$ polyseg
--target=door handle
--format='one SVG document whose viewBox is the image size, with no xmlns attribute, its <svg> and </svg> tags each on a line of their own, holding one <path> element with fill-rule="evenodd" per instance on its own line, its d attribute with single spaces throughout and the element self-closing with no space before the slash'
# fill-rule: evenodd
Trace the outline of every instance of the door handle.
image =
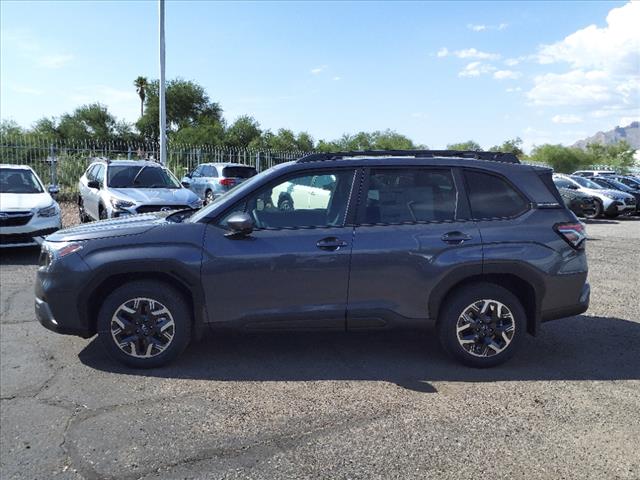
<svg viewBox="0 0 640 480">
<path fill-rule="evenodd" d="M 320 240 L 316 244 L 317 248 L 322 249 L 320 250 L 334 251 L 338 250 L 342 247 L 349 245 L 343 241 L 336 237 L 327 237 Z"/>
<path fill-rule="evenodd" d="M 453 232 L 448 232 L 444 234 L 441 238 L 443 242 L 450 244 L 461 244 L 473 238 L 469 235 L 459 231 L 451 231 Z"/>
</svg>

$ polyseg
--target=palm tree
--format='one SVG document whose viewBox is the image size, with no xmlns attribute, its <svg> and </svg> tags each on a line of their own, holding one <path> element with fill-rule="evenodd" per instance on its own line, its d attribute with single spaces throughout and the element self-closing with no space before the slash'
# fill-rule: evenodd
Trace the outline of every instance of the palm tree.
<svg viewBox="0 0 640 480">
<path fill-rule="evenodd" d="M 134 80 L 134 85 L 139 96 L 141 101 L 141 117 L 143 116 L 144 110 L 144 103 L 146 95 L 146 89 L 148 86 L 148 81 L 146 77 L 140 76 Z"/>
</svg>

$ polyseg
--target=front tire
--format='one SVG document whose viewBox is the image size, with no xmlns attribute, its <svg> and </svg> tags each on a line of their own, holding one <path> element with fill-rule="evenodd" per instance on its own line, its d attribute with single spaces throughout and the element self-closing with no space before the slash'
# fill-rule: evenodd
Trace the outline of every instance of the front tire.
<svg viewBox="0 0 640 480">
<path fill-rule="evenodd" d="M 211 203 L 214 199 L 213 193 L 211 190 L 207 190 L 205 194 L 204 205 L 207 205 Z"/>
<path fill-rule="evenodd" d="M 584 217 L 587 219 L 595 219 L 602 215 L 603 207 L 603 206 L 600 200 L 596 199 L 594 201 L 594 205 L 595 207 L 593 211 L 585 212 L 584 213 Z"/>
<path fill-rule="evenodd" d="M 168 364 L 180 355 L 190 342 L 192 321 L 190 309 L 180 293 L 165 283 L 150 281 L 136 281 L 124 285 L 116 289 L 105 299 L 98 316 L 98 338 L 107 352 L 113 359 L 133 368 L 153 368 Z"/>
<path fill-rule="evenodd" d="M 445 351 L 461 363 L 470 367 L 481 368 L 493 367 L 506 361 L 516 352 L 526 332 L 526 315 L 524 309 L 516 296 L 501 286 L 489 283 L 482 283 L 463 287 L 447 298 L 439 316 L 437 326 L 439 339 Z"/>
<path fill-rule="evenodd" d="M 78 206 L 78 210 L 79 218 L 80 223 L 87 223 L 89 220 L 89 218 L 85 211 L 83 201 L 81 197 L 79 197 L 77 202 Z"/>
</svg>

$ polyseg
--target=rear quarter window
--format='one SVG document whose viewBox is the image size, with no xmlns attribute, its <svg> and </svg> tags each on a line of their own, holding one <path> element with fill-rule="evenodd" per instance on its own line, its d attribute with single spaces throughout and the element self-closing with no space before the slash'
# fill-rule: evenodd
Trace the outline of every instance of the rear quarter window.
<svg viewBox="0 0 640 480">
<path fill-rule="evenodd" d="M 504 179 L 498 176 L 481 172 L 466 170 L 464 173 L 472 215 L 474 219 L 508 218 L 517 216 L 527 210 L 529 206 L 529 202 L 514 188 Z"/>
</svg>

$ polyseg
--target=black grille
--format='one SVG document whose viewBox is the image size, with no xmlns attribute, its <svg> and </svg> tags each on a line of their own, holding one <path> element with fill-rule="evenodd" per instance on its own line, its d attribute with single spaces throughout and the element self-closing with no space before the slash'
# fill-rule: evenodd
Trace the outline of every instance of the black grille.
<svg viewBox="0 0 640 480">
<path fill-rule="evenodd" d="M 53 233 L 58 230 L 55 227 L 50 229 L 40 230 L 22 234 L 0 234 L 0 245 L 9 245 L 14 244 L 29 243 L 33 242 L 34 237 L 44 237 Z"/>
<path fill-rule="evenodd" d="M 162 211 L 181 210 L 191 208 L 186 205 L 144 205 L 137 208 L 136 211 L 138 213 L 145 213 Z"/>
<path fill-rule="evenodd" d="M 636 203 L 636 199 L 634 198 L 626 198 L 625 200 L 625 204 L 628 205 L 635 205 Z"/>
<path fill-rule="evenodd" d="M 26 225 L 31 219 L 33 215 L 30 211 L 15 211 L 13 212 L 0 212 L 0 226 L 5 227 L 19 226 Z"/>
</svg>

